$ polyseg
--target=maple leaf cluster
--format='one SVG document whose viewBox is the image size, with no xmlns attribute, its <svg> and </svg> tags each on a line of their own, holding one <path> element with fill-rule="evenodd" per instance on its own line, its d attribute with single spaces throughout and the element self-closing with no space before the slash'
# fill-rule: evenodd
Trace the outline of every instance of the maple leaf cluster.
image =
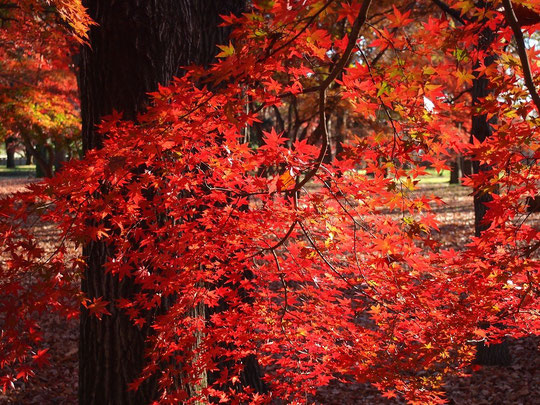
<svg viewBox="0 0 540 405">
<path fill-rule="evenodd" d="M 152 93 L 152 105 L 133 122 L 123 120 L 120 112 L 104 119 L 99 130 L 107 137 L 102 149 L 90 151 L 83 160 L 69 162 L 58 175 L 0 203 L 0 232 L 2 236 L 0 365 L 6 385 L 31 373 L 15 375 L 11 370 L 30 370 L 31 362 L 43 362 L 44 352 L 31 353 L 40 336 L 35 313 L 52 309 L 72 315 L 75 309 L 64 297 L 74 296 L 100 319 L 120 308 L 139 326 L 151 327 L 147 365 L 132 388 L 157 375 L 162 403 L 207 400 L 265 403 L 279 397 L 288 403 L 303 403 L 332 380 L 371 382 L 388 396 L 400 395 L 412 403 L 439 403 L 442 377 L 471 361 L 474 342 L 539 332 L 538 305 L 538 231 L 527 223 L 526 197 L 536 195 L 539 175 L 538 112 L 523 84 L 524 72 L 511 44 L 513 34 L 502 11 L 494 7 L 477 8 L 469 1 L 451 2 L 454 19 L 426 1 L 416 8 L 358 1 L 342 2 L 255 1 L 251 10 L 239 16 L 223 16 L 224 24 L 232 26 L 231 43 L 220 46 L 219 61 L 208 69 L 189 67 L 186 75 Z M 471 157 L 485 169 L 465 179 L 473 192 L 492 195 L 484 220 L 485 230 L 460 251 L 441 248 L 433 207 L 440 201 L 422 193 L 417 184 L 428 163 L 441 170 L 457 152 Z M 138 285 L 137 295 L 114 302 L 83 297 L 74 292 L 74 279 L 81 274 L 82 260 L 65 256 L 66 241 L 77 244 L 100 243 L 112 251 L 104 270 Z M 53 254 L 47 256 L 25 224 L 37 217 L 59 227 L 61 243 Z M 246 358 L 255 356 L 265 371 L 268 395 L 238 388 Z M 341 152 L 330 162 L 329 119 L 336 111 L 348 115 L 350 122 Z M 265 114 L 276 116 L 294 103 L 305 120 L 295 128 L 291 120 L 262 132 L 259 141 L 252 139 Z M 485 115 L 493 131 L 486 141 L 469 144 L 470 116 Z M 479 78 L 488 78 L 491 94 L 474 104 L 466 91 Z M 528 51 L 533 77 L 539 72 L 535 49 Z M 487 25 L 494 36 L 489 50 L 481 46 Z M 166 302 L 168 309 L 158 317 L 147 316 Z M 202 384 L 207 371 L 215 376 L 211 384 Z M 492 55 L 498 56 L 492 64 L 484 62 Z"/>
</svg>

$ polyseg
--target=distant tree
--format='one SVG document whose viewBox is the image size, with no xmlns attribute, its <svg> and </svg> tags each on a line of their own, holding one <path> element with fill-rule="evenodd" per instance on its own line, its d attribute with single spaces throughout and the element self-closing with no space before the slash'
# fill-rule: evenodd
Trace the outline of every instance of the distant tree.
<svg viewBox="0 0 540 405">
<path fill-rule="evenodd" d="M 28 1 L 22 0 L 16 3 L 5 3 L 0 6 L 0 93 L 0 111 L 5 139 L 15 139 L 33 156 L 41 174 L 48 177 L 52 176 L 55 164 L 55 153 L 58 157 L 69 148 L 76 148 L 80 133 L 79 105 L 73 57 L 77 50 L 77 42 L 65 26 L 59 16 L 68 9 L 60 6 L 56 7 L 45 1 Z"/>
</svg>

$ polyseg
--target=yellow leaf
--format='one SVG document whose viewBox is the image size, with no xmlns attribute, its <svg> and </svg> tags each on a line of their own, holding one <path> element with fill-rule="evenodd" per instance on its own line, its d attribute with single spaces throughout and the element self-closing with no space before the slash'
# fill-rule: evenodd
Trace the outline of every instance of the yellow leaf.
<svg viewBox="0 0 540 405">
<path fill-rule="evenodd" d="M 472 85 L 472 80 L 474 79 L 474 75 L 472 74 L 462 70 L 458 70 L 458 71 L 453 73 L 455 77 L 456 76 L 459 87 L 460 86 L 464 84 L 468 85 Z"/>
<path fill-rule="evenodd" d="M 430 66 L 425 66 L 423 69 L 423 73 L 427 75 L 431 75 L 435 73 L 436 72 L 434 68 Z"/>
<path fill-rule="evenodd" d="M 279 178 L 277 183 L 277 187 L 278 191 L 291 188 L 295 182 L 295 180 L 294 173 L 292 168 L 286 170 Z"/>
<path fill-rule="evenodd" d="M 225 58 L 230 56 L 234 54 L 235 53 L 235 49 L 231 42 L 229 42 L 229 45 L 217 45 L 217 47 L 223 51 L 216 55 L 216 57 L 221 58 Z"/>
</svg>

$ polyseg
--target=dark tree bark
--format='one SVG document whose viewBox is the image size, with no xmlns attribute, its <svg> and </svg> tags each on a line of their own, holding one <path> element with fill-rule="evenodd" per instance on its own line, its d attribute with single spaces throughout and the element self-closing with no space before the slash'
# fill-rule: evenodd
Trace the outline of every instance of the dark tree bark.
<svg viewBox="0 0 540 405">
<path fill-rule="evenodd" d="M 507 342 L 487 346 L 484 342 L 478 342 L 477 347 L 475 362 L 481 365 L 508 365 L 511 359 Z M 479 237 L 483 231 L 489 228 L 489 224 L 485 224 L 483 220 L 488 208 L 485 204 L 493 200 L 491 194 L 475 190 L 474 195 L 475 236 Z M 485 114 L 476 114 L 472 116 L 471 137 L 471 144 L 474 140 L 483 142 L 492 134 L 492 128 Z M 472 98 L 473 106 L 478 105 L 490 92 L 488 79 L 484 76 L 479 77 L 477 71 L 473 81 Z M 495 36 L 494 32 L 487 27 L 483 29 L 479 43 L 479 48 L 484 51 L 488 50 L 494 40 Z M 473 173 L 480 173 L 484 171 L 490 170 L 490 167 L 475 160 L 472 160 L 472 169 Z M 490 55 L 485 58 L 484 62 L 485 66 L 491 65 L 495 60 L 494 55 Z M 478 68 L 480 64 L 478 62 L 474 69 Z M 490 325 L 480 325 L 487 328 Z"/>
<path fill-rule="evenodd" d="M 53 163 L 55 172 L 59 171 L 65 163 L 66 161 L 66 152 L 64 146 L 59 143 L 54 145 L 54 161 Z"/>
<path fill-rule="evenodd" d="M 32 153 L 31 149 L 29 149 L 26 145 L 25 148 L 25 164 L 27 165 L 31 165 L 32 163 Z"/>
<path fill-rule="evenodd" d="M 460 167 L 459 162 L 460 158 L 459 156 L 455 158 L 451 161 L 450 168 L 450 178 L 449 183 L 452 184 L 460 184 Z"/>
<path fill-rule="evenodd" d="M 476 237 L 480 236 L 483 231 L 490 226 L 482 222 L 487 210 L 485 203 L 493 200 L 489 193 L 483 193 L 475 189 L 474 196 L 475 230 Z M 471 134 L 471 143 L 475 140 L 483 142 L 491 135 L 492 129 L 484 113 L 479 115 L 473 115 L 472 119 Z M 477 77 L 473 80 L 472 99 L 473 106 L 479 104 L 481 99 L 485 97 L 490 93 L 488 80 L 484 77 Z M 486 49 L 493 40 L 493 34 L 490 29 L 485 29 L 482 34 L 482 42 L 480 46 Z M 474 174 L 489 170 L 490 166 L 482 165 L 475 159 L 472 163 L 472 171 Z M 494 60 L 492 56 L 486 58 L 485 62 L 488 67 Z"/>
<path fill-rule="evenodd" d="M 472 161 L 468 158 L 466 158 L 463 156 L 460 157 L 460 162 L 462 174 L 463 177 L 468 177 L 472 175 L 472 170 L 473 172 L 472 165 Z"/>
<path fill-rule="evenodd" d="M 52 177 L 53 171 L 52 162 L 50 154 L 50 149 L 46 145 L 42 144 L 38 144 L 32 148 L 34 159 L 36 162 L 36 178 L 48 178 Z"/>
<path fill-rule="evenodd" d="M 226 43 L 227 31 L 218 27 L 219 15 L 239 11 L 242 2 L 237 0 L 138 0 L 126 1 L 104 0 L 86 0 L 85 5 L 96 24 L 89 32 L 89 45 L 81 50 L 80 79 L 83 151 L 103 147 L 103 137 L 94 130 L 102 117 L 115 110 L 123 112 L 126 119 L 135 119 L 137 114 L 145 109 L 148 102 L 147 93 L 156 89 L 158 84 L 167 84 L 173 76 L 181 74 L 180 66 L 196 63 L 206 65 L 214 59 L 217 43 Z M 150 381 L 135 392 L 128 391 L 127 385 L 137 377 L 143 366 L 145 342 L 149 330 L 136 328 L 121 311 L 111 303 L 109 315 L 99 320 L 81 308 L 79 358 L 79 400 L 81 404 L 117 405 L 148 404 L 156 397 L 158 389 L 154 381 Z M 100 297 L 112 303 L 120 297 L 132 297 L 137 288 L 127 280 L 121 282 L 104 271 L 104 264 L 111 253 L 111 248 L 94 241 L 83 248 L 88 265 L 82 281 L 82 290 L 89 298 Z"/>
<path fill-rule="evenodd" d="M 345 139 L 345 131 L 347 127 L 347 116 L 348 114 L 346 110 L 341 111 L 343 112 L 338 113 L 336 120 L 335 133 L 335 150 L 334 157 L 338 157 L 342 154 L 344 150 L 343 146 Z"/>
<path fill-rule="evenodd" d="M 15 160 L 15 148 L 16 142 L 15 138 L 11 137 L 7 137 L 5 141 L 6 155 L 7 155 L 6 166 L 8 168 L 14 168 L 16 167 Z"/>
<path fill-rule="evenodd" d="M 39 178 L 47 177 L 48 178 L 52 177 L 53 173 L 53 162 L 52 147 L 49 145 L 40 143 L 35 146 L 33 146 L 29 135 L 22 131 L 21 134 L 26 150 L 32 157 L 36 165 L 36 177 Z"/>
</svg>

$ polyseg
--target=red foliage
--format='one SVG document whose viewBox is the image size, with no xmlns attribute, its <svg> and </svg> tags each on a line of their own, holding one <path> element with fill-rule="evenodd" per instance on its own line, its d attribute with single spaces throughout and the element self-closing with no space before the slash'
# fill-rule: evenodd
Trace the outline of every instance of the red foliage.
<svg viewBox="0 0 540 405">
<path fill-rule="evenodd" d="M 367 3 L 361 1 L 324 3 L 309 0 L 296 7 L 290 1 L 256 2 L 249 13 L 223 18 L 233 29 L 230 45 L 220 47 L 220 61 L 206 71 L 193 66 L 186 75 L 152 94 L 153 104 L 134 124 L 111 116 L 100 126 L 107 139 L 103 148 L 67 165 L 60 175 L 0 203 L 0 232 L 2 236 L 0 366 L 8 371 L 1 381 L 7 389 L 16 378 L 11 370 L 25 368 L 32 359 L 31 349 L 39 339 L 39 328 L 32 320 L 35 313 L 51 309 L 72 313 L 63 297 L 72 293 L 72 279 L 79 273 L 81 258 L 66 259 L 64 242 L 85 243 L 93 239 L 115 246 L 106 271 L 133 279 L 142 289 L 135 299 L 116 302 L 139 325 L 145 322 L 145 311 L 160 306 L 164 297 L 176 297 L 168 312 L 152 321 L 151 349 L 141 380 L 158 374 L 164 404 L 185 399 L 188 391 L 173 384 L 180 374 L 190 386 L 197 386 L 204 370 L 217 370 L 217 362 L 231 361 L 212 386 L 201 389 L 192 400 L 216 397 L 224 401 L 265 402 L 277 397 L 289 403 L 305 403 L 317 388 L 332 380 L 373 382 L 387 397 L 403 396 L 411 403 L 441 403 L 439 388 L 444 373 L 458 372 L 450 365 L 471 361 L 471 342 L 538 332 L 538 231 L 527 224 L 525 197 L 537 194 L 539 145 L 536 110 L 521 82 L 521 68 L 507 43 L 512 35 L 500 12 L 474 8 L 472 1 L 454 2 L 467 18 L 465 26 L 459 26 L 427 3 L 417 10 L 373 8 L 370 12 L 384 11 L 384 20 L 362 26 L 358 38 L 353 34 Z M 432 207 L 438 200 L 420 194 L 416 187 L 426 161 L 439 168 L 455 149 L 491 167 L 467 180 L 476 192 L 493 194 L 486 219 L 491 226 L 459 252 L 440 249 Z M 261 109 L 284 104 L 294 95 L 315 115 L 303 141 L 290 140 L 274 129 L 264 134 L 264 144 L 254 149 L 246 141 L 246 129 L 259 121 L 258 111 L 245 111 L 246 95 Z M 475 74 L 487 75 L 494 93 L 473 110 L 497 118 L 492 136 L 481 144 L 467 145 L 461 131 L 473 112 L 468 97 L 457 97 L 470 86 Z M 333 98 L 344 104 L 361 129 L 350 135 L 342 155 L 332 163 L 322 163 L 327 148 L 326 115 Z M 254 353 L 265 369 L 270 395 L 227 389 L 239 380 L 243 358 Z M 30 212 L 59 226 L 62 240 L 54 254 L 46 256 L 34 234 L 24 227 Z M 473 73 L 472 65 L 488 56 L 476 46 L 486 24 L 497 31 L 491 52 L 499 56 L 494 64 Z M 109 303 L 98 300 L 90 303 L 80 298 L 98 317 L 107 316 Z M 187 315 L 200 304 L 221 308 L 208 318 Z M 338 21 L 352 30 L 332 30 Z M 493 326 L 486 331 L 478 326 L 485 322 Z M 533 74 L 538 74 L 538 63 L 532 63 Z M 379 51 L 386 54 L 372 64 Z"/>
<path fill-rule="evenodd" d="M 0 58 L 1 62 L 0 79 L 0 112 L 2 119 L 0 126 L 0 138 L 12 137 L 25 144 L 27 148 L 45 144 L 64 145 L 74 141 L 80 132 L 79 106 L 74 61 L 77 45 L 77 39 L 82 42 L 86 35 L 81 26 L 87 26 L 85 14 L 79 1 L 71 1 L 63 0 L 54 2 L 57 7 L 53 7 L 48 1 L 33 1 L 0 4 Z M 71 22 L 76 29 L 82 30 L 76 35 L 71 35 L 62 22 L 61 16 Z M 75 14 L 83 16 L 75 18 Z"/>
</svg>

